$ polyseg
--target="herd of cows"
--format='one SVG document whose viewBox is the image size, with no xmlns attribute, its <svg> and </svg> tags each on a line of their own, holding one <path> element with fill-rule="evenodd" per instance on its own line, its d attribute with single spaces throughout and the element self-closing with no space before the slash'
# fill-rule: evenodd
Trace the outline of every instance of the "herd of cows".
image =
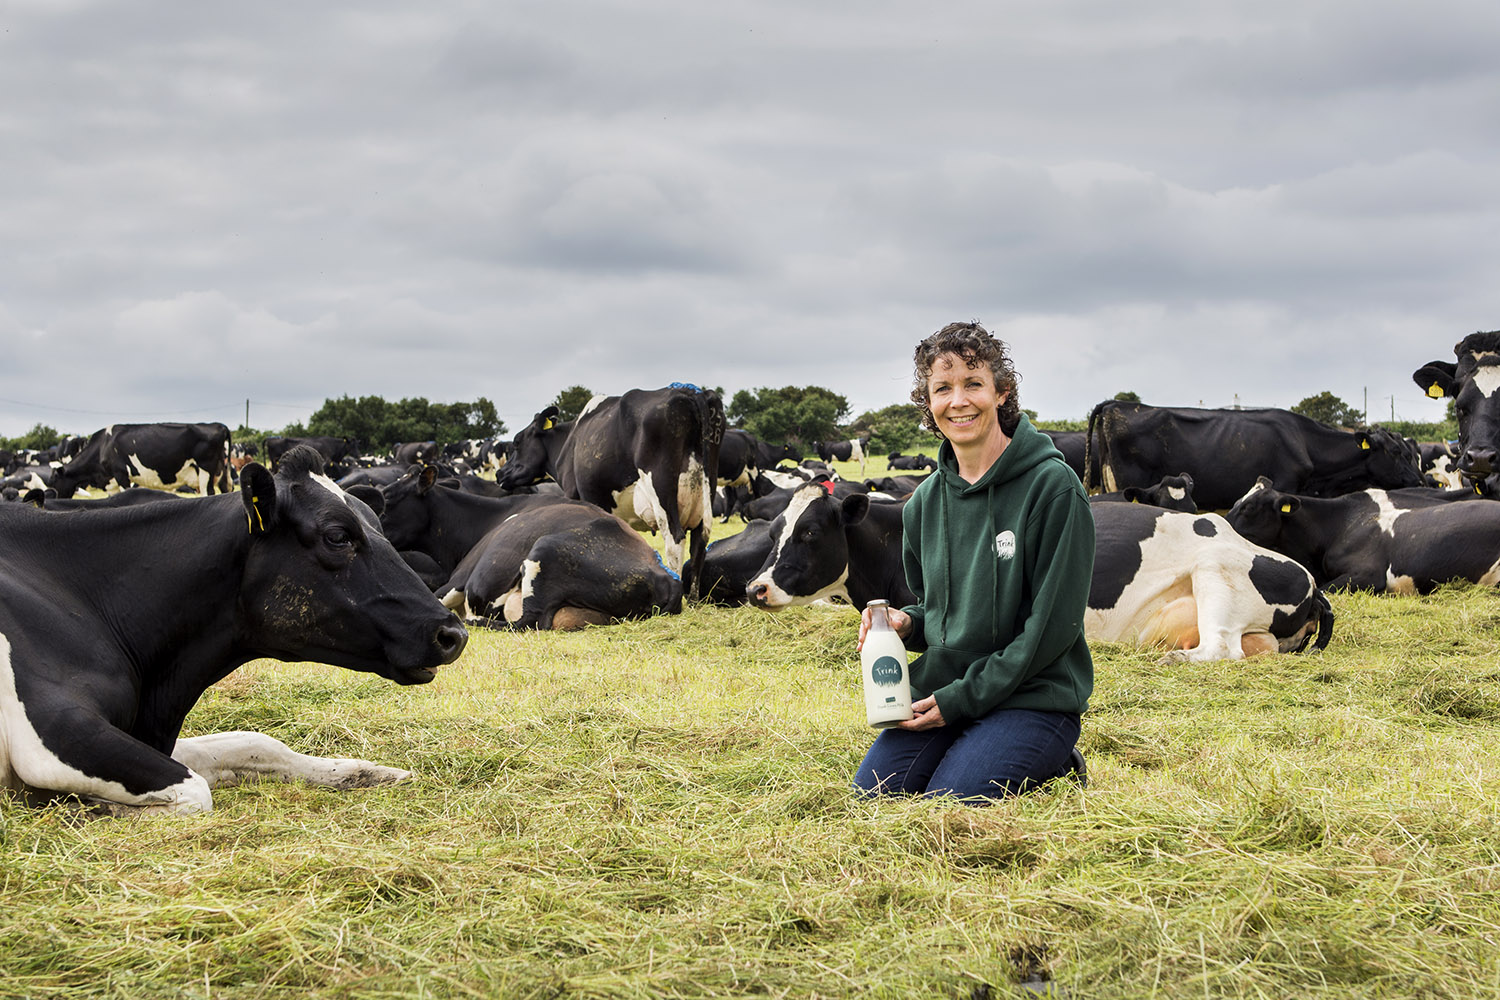
<svg viewBox="0 0 1500 1000">
<path fill-rule="evenodd" d="M 116 424 L 41 456 L 7 456 L 0 520 L 0 781 L 35 796 L 76 796 L 107 811 L 192 812 L 211 808 L 211 787 L 259 777 L 297 777 L 339 788 L 401 779 L 406 772 L 363 761 L 305 757 L 258 733 L 177 739 L 185 716 L 206 689 L 245 661 L 262 657 L 330 663 L 419 684 L 462 653 L 470 625 L 560 629 L 680 611 L 686 599 L 775 609 L 825 600 L 911 602 L 900 564 L 901 510 L 920 475 L 841 480 L 826 462 L 867 462 L 867 440 L 819 443 L 816 462 L 727 426 L 719 397 L 687 383 L 597 398 L 572 422 L 547 407 L 508 442 L 413 442 L 374 463 L 343 439 L 267 439 L 264 457 L 238 453 L 222 424 Z M 1425 463 L 1419 445 L 1382 429 L 1342 432 L 1280 409 L 1222 411 L 1101 402 L 1082 433 L 1049 432 L 1090 493 L 1098 546 L 1084 629 L 1091 639 L 1162 647 L 1172 659 L 1203 661 L 1325 646 L 1334 632 L 1330 589 L 1424 592 L 1448 580 L 1500 583 L 1500 355 L 1500 331 L 1470 335 L 1455 347 L 1456 362 L 1434 361 L 1413 373 L 1425 392 L 1455 398 L 1460 437 L 1444 468 Z M 927 472 L 929 457 L 889 455 L 886 472 Z M 744 518 L 740 533 L 709 545 L 714 518 Z M 1440 472 L 1459 476 L 1457 489 L 1432 485 Z M 662 555 L 640 532 L 662 535 Z"/>
</svg>

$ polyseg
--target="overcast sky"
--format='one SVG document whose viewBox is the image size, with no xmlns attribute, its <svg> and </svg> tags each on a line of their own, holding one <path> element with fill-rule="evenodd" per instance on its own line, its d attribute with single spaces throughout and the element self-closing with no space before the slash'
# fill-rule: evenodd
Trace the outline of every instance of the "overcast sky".
<svg viewBox="0 0 1500 1000">
<path fill-rule="evenodd" d="M 493 400 L 513 432 L 569 384 L 609 394 L 686 380 L 727 390 L 818 384 L 847 396 L 854 413 L 906 400 L 914 342 L 950 321 L 977 319 L 1013 346 L 1024 404 L 1046 418 L 1076 418 L 1123 389 L 1159 405 L 1288 405 L 1327 389 L 1375 418 L 1440 419 L 1409 376 L 1472 331 L 1500 328 L 1500 10 L 1495 0 L 1217 0 L 899 2 L 339 2 L 251 4 L 8 0 L 0 17 L 0 435 L 16 436 L 38 422 L 79 433 L 116 421 L 221 420 L 277 430 L 340 395 Z"/>
</svg>

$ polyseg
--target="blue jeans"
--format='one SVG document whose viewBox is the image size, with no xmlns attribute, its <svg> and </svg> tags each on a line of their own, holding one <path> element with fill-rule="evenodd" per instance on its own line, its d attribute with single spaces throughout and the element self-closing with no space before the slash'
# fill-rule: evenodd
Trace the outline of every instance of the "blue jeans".
<svg viewBox="0 0 1500 1000">
<path fill-rule="evenodd" d="M 892 728 L 881 731 L 855 774 L 854 785 L 866 794 L 953 795 L 963 799 L 998 798 L 1022 793 L 1069 772 L 1070 754 L 1080 734 L 1079 714 L 1025 709 L 997 709 L 978 719 L 958 725 L 950 724 L 918 732 Z"/>
</svg>

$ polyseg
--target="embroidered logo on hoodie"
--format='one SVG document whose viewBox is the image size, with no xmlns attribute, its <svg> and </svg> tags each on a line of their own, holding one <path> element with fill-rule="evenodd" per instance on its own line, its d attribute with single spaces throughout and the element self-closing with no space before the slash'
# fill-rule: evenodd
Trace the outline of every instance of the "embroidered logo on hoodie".
<svg viewBox="0 0 1500 1000">
<path fill-rule="evenodd" d="M 1016 539 L 1013 531 L 1008 529 L 996 535 L 994 541 L 997 558 L 1001 560 L 1009 560 L 1014 557 L 1016 548 Z"/>
</svg>

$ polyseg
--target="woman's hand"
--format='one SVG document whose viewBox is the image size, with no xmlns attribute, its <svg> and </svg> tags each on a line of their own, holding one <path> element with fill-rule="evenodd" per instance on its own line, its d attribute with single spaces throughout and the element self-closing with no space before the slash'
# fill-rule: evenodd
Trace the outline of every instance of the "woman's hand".
<svg viewBox="0 0 1500 1000">
<path fill-rule="evenodd" d="M 899 728 L 911 731 L 918 731 L 945 726 L 945 721 L 934 697 L 929 696 L 913 703 L 912 708 L 915 714 L 913 719 L 898 723 Z"/>
<path fill-rule="evenodd" d="M 903 640 L 911 633 L 913 623 L 910 616 L 898 609 L 891 607 L 887 609 L 888 620 L 893 628 Z M 857 642 L 856 651 L 861 650 L 870 626 L 872 611 L 867 607 L 862 612 L 861 623 Z"/>
</svg>

